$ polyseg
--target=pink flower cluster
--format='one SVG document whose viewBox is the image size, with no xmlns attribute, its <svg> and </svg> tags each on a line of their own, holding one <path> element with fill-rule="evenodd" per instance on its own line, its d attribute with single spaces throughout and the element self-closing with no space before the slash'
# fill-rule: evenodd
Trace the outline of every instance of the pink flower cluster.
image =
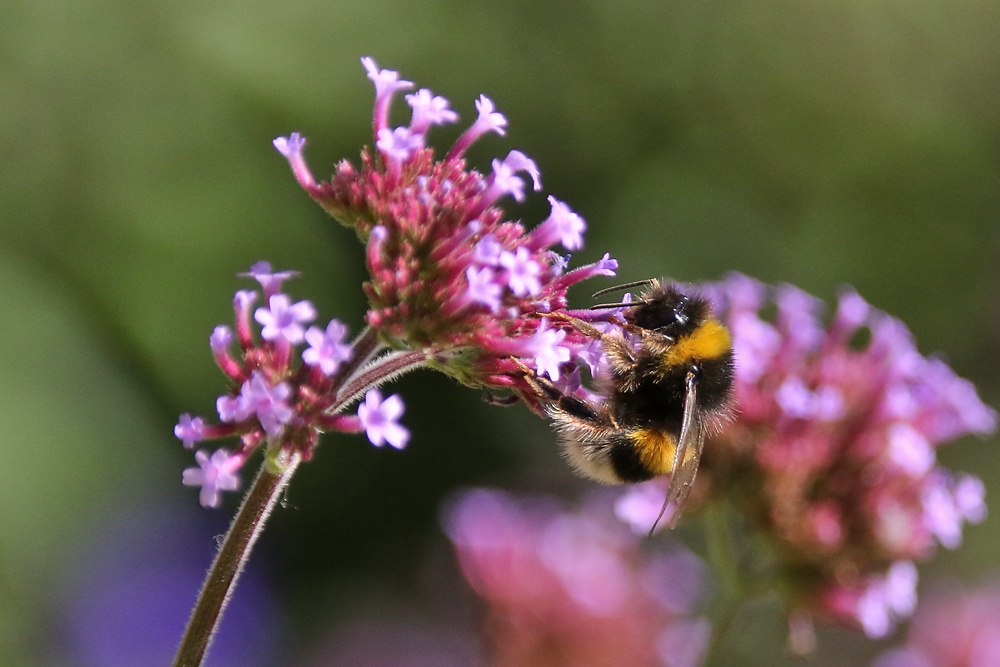
<svg viewBox="0 0 1000 667">
<path fill-rule="evenodd" d="M 530 232 L 519 222 L 505 221 L 498 202 L 506 196 L 522 202 L 529 180 L 534 191 L 542 189 L 537 165 L 520 151 L 511 151 L 504 160 L 494 159 L 490 175 L 468 168 L 463 156 L 470 145 L 486 133 L 504 134 L 507 121 L 486 95 L 476 102 L 478 117 L 440 161 L 426 142 L 430 127 L 455 122 L 458 117 L 445 99 L 424 88 L 405 97 L 413 112 L 409 126 L 390 128 L 387 121 L 394 94 L 414 85 L 391 70 L 379 69 L 371 58 L 361 59 L 376 89 L 373 122 L 376 152 L 362 151 L 360 169 L 343 160 L 329 182 L 316 182 L 301 154 L 306 141 L 297 134 L 275 139 L 275 147 L 287 158 L 298 181 L 335 219 L 354 229 L 365 245 L 370 281 L 363 286 L 370 303 L 366 321 L 395 346 L 453 351 L 439 368 L 472 386 L 527 389 L 512 357 L 522 357 L 540 372 L 558 380 L 574 351 L 591 342 L 560 321 L 548 322 L 544 315 L 566 309 L 566 290 L 572 285 L 594 275 L 613 276 L 618 263 L 606 256 L 596 263 L 567 271 L 568 260 L 553 249 L 557 246 L 573 251 L 582 248 L 585 221 L 564 203 L 550 196 L 551 215 Z"/>
<path fill-rule="evenodd" d="M 903 323 L 871 307 L 854 291 L 843 292 L 831 322 L 823 323 L 820 302 L 788 284 L 771 289 L 743 275 L 732 275 L 707 290 L 732 332 L 736 359 L 735 393 L 739 412 L 721 435 L 707 443 L 703 460 L 712 495 L 727 495 L 773 542 L 779 566 L 799 581 L 799 605 L 861 627 L 871 637 L 886 635 L 897 619 L 909 615 L 915 602 L 916 571 L 911 562 L 930 558 L 937 544 L 952 548 L 960 544 L 963 524 L 985 518 L 984 486 L 977 477 L 953 474 L 936 463 L 936 449 L 965 434 L 987 435 L 996 429 L 996 413 L 982 403 L 971 383 L 958 377 L 941 359 L 922 357 Z M 761 315 L 776 308 L 773 319 Z"/>
<path fill-rule="evenodd" d="M 402 399 L 395 395 L 383 401 L 379 389 L 368 390 L 356 416 L 339 414 L 366 385 L 349 380 L 376 349 L 373 344 L 359 352 L 344 341 L 348 331 L 343 324 L 334 319 L 323 329 L 307 325 L 317 318 L 315 309 L 309 301 L 294 302 L 280 291 L 282 281 L 297 275 L 293 272 L 272 272 L 269 263 L 257 262 L 245 276 L 259 281 L 266 305 L 253 309 L 259 293 L 241 290 L 235 294 L 234 307 L 239 356 L 233 357 L 233 331 L 227 326 L 216 327 L 209 341 L 216 362 L 232 382 L 232 391 L 219 397 L 216 404 L 220 422 L 211 426 L 200 417 L 183 414 L 173 432 L 189 450 L 199 441 L 238 435 L 241 444 L 231 453 L 225 449 L 196 452 L 198 466 L 183 471 L 183 484 L 201 487 L 200 502 L 205 507 L 219 506 L 220 492 L 236 490 L 240 484 L 237 472 L 254 450 L 263 445 L 269 457 L 277 458 L 294 451 L 308 459 L 322 431 L 365 432 L 373 444 L 405 447 L 410 433 L 397 422 L 403 411 Z M 381 357 L 366 368 L 389 362 L 417 364 L 424 360 Z M 308 344 L 299 361 L 294 348 L 303 343 Z M 254 332 L 251 318 L 260 325 L 259 341 Z"/>
<path fill-rule="evenodd" d="M 464 577 L 486 605 L 483 626 L 492 667 L 694 667 L 700 663 L 712 632 L 707 619 L 692 615 L 702 596 L 705 572 L 698 558 L 682 548 L 650 555 L 640 551 L 640 539 L 615 520 L 609 503 L 596 498 L 578 511 L 568 511 L 547 498 L 518 499 L 499 491 L 471 490 L 458 497 L 444 517 L 445 528 L 455 547 Z"/>
<path fill-rule="evenodd" d="M 908 631 L 904 647 L 891 650 L 879 656 L 872 667 L 992 667 L 1000 664 L 1000 588 L 996 584 L 973 591 L 964 590 L 960 587 L 949 586 L 948 590 L 940 589 L 925 597 L 918 607 Z"/>
</svg>

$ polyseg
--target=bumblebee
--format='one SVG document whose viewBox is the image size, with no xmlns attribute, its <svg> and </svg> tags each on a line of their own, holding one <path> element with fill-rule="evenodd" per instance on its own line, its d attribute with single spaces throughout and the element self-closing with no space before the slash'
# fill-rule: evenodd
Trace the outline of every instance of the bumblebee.
<svg viewBox="0 0 1000 667">
<path fill-rule="evenodd" d="M 733 380 L 733 353 L 729 331 L 713 316 L 707 298 L 686 295 L 672 285 L 649 280 L 607 289 L 593 296 L 645 284 L 639 300 L 628 304 L 603 304 L 593 308 L 625 308 L 623 333 L 605 334 L 589 323 L 569 316 L 560 316 L 580 332 L 601 341 L 611 373 L 600 388 L 605 400 L 599 404 L 564 394 L 549 381 L 529 370 L 524 377 L 542 400 L 559 434 L 565 458 L 582 475 L 610 485 L 635 483 L 670 474 L 670 481 L 666 499 L 650 535 L 669 505 L 674 505 L 669 524 L 673 527 L 695 480 L 707 427 L 728 413 Z"/>
</svg>

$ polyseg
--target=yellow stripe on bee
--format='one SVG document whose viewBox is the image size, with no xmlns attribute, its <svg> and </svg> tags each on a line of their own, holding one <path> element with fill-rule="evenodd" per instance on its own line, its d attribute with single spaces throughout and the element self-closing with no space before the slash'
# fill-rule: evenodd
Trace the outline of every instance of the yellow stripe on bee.
<svg viewBox="0 0 1000 667">
<path fill-rule="evenodd" d="M 704 323 L 688 335 L 683 337 L 673 345 L 663 357 L 659 372 L 665 374 L 673 370 L 679 365 L 694 360 L 702 360 L 718 358 L 731 350 L 732 346 L 730 335 L 728 331 L 723 325 L 713 318 L 707 318 Z"/>
<path fill-rule="evenodd" d="M 639 429 L 631 433 L 630 439 L 637 451 L 640 460 L 644 468 L 653 475 L 663 475 L 672 471 L 676 447 L 676 439 L 668 433 L 658 429 Z"/>
</svg>

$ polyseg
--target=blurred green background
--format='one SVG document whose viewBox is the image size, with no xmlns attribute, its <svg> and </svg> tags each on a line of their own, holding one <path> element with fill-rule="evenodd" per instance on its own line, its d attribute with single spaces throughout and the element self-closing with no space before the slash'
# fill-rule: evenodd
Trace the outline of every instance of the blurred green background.
<svg viewBox="0 0 1000 667">
<path fill-rule="evenodd" d="M 0 665 L 110 665 L 126 653 L 100 634 L 122 639 L 110 615 L 97 624 L 87 614 L 117 604 L 107 591 L 175 566 L 193 549 L 187 582 L 170 588 L 186 609 L 236 499 L 214 512 L 197 508 L 196 491 L 180 486 L 180 474 L 193 461 L 171 434 L 179 412 L 211 415 L 224 385 L 206 345 L 213 326 L 231 321 L 231 293 L 247 285 L 233 276 L 261 258 L 304 274 L 287 289 L 358 330 L 364 310 L 362 250 L 351 232 L 336 225 L 300 190 L 270 140 L 295 130 L 308 137 L 307 157 L 318 178 L 370 142 L 372 88 L 358 60 L 364 55 L 451 100 L 464 125 L 475 119 L 474 98 L 486 92 L 509 119 L 507 138 L 485 137 L 469 155 L 480 168 L 516 147 L 538 161 L 545 189 L 589 220 L 588 245 L 573 262 L 591 261 L 607 251 L 620 260 L 623 281 L 661 275 L 698 282 L 736 269 L 770 282 L 791 282 L 829 301 L 844 283 L 910 325 L 923 352 L 939 351 L 995 405 L 998 393 L 1000 180 L 1000 4 L 986 0 L 862 1 L 710 0 L 549 2 L 255 1 L 3 0 L 0 11 L 0 462 Z M 439 504 L 456 486 L 490 484 L 570 495 L 586 487 L 561 464 L 547 426 L 521 407 L 504 410 L 432 373 L 417 373 L 398 383 L 414 438 L 405 452 L 375 450 L 361 438 L 329 438 L 296 479 L 261 543 L 256 567 L 266 626 L 276 635 L 268 648 L 292 652 L 280 664 L 336 664 L 321 648 L 336 628 L 366 613 L 434 618 L 453 629 L 472 622 L 442 593 L 453 574 L 436 520 Z M 1000 549 L 997 517 L 967 530 L 966 545 L 922 570 L 975 581 L 993 572 Z M 1000 492 L 994 445 L 970 439 L 942 453 L 947 464 L 983 475 L 993 496 Z M 730 664 L 759 664 L 752 651 L 780 654 L 783 632 L 776 612 L 753 626 L 753 641 Z M 535 225 L 549 210 L 538 194 L 510 214 Z M 181 629 L 173 620 L 161 626 L 168 655 Z M 443 151 L 462 128 L 447 128 L 431 135 Z M 150 585 L 149 608 L 162 603 L 163 582 Z M 408 122 L 408 109 L 398 99 L 396 124 Z M 232 630 L 237 644 L 248 642 L 246 626 Z M 852 664 L 841 656 L 814 664 Z"/>
</svg>

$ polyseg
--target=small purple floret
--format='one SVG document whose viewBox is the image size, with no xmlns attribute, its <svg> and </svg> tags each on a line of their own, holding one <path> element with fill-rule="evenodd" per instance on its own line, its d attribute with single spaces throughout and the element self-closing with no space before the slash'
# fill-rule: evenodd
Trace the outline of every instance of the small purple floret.
<svg viewBox="0 0 1000 667">
<path fill-rule="evenodd" d="M 549 329 L 547 321 L 543 320 L 530 342 L 534 356 L 537 375 L 547 375 L 554 381 L 558 381 L 560 377 L 560 364 L 568 362 L 571 356 L 570 350 L 560 345 L 568 332 L 558 329 Z"/>
<path fill-rule="evenodd" d="M 410 437 L 409 431 L 397 422 L 405 410 L 402 400 L 398 395 L 391 396 L 383 401 L 381 393 L 378 389 L 373 389 L 366 393 L 364 402 L 359 405 L 357 414 L 366 432 L 367 436 L 374 446 L 380 447 L 387 442 L 392 446 L 398 449 L 404 449 Z"/>
<path fill-rule="evenodd" d="M 467 297 L 471 302 L 485 305 L 493 312 L 497 312 L 500 308 L 503 289 L 502 285 L 496 282 L 497 277 L 493 269 L 487 266 L 481 268 L 469 267 L 466 272 L 468 287 L 466 293 Z"/>
<path fill-rule="evenodd" d="M 175 426 L 174 431 L 175 436 L 183 442 L 183 446 L 187 449 L 192 449 L 194 443 L 204 439 L 204 423 L 201 417 L 196 417 L 192 418 L 190 414 L 185 413 L 180 416 L 179 423 Z"/>
<path fill-rule="evenodd" d="M 220 449 L 210 456 L 203 450 L 196 452 L 195 457 L 199 467 L 184 469 L 182 478 L 183 484 L 189 486 L 201 486 L 200 503 L 203 507 L 216 507 L 220 504 L 220 491 L 232 491 L 238 489 L 240 484 L 239 476 L 234 473 L 242 463 L 241 459 L 235 456 L 230 457 L 226 449 Z"/>
<path fill-rule="evenodd" d="M 342 362 L 348 361 L 352 355 L 352 347 L 344 342 L 347 332 L 346 326 L 336 320 L 331 320 L 325 331 L 315 327 L 310 327 L 305 333 L 305 340 L 311 346 L 302 353 L 303 362 L 311 366 L 318 366 L 324 375 L 331 376 L 338 370 Z"/>
<path fill-rule="evenodd" d="M 541 265 L 533 259 L 529 250 L 524 247 L 518 247 L 516 252 L 502 251 L 499 260 L 500 265 L 506 270 L 508 285 L 512 292 L 517 296 L 534 295 L 540 293 L 542 286 L 540 278 L 542 269 Z"/>
<path fill-rule="evenodd" d="M 410 127 L 411 132 L 415 134 L 424 134 L 431 125 L 442 125 L 448 123 L 455 123 L 458 119 L 458 114 L 449 108 L 449 102 L 446 98 L 434 95 L 429 89 L 423 88 L 413 94 L 409 94 L 404 97 L 412 108 L 413 112 Z"/>
<path fill-rule="evenodd" d="M 266 300 L 279 292 L 284 281 L 299 276 L 299 272 L 295 271 L 291 271 L 273 272 L 270 262 L 265 261 L 258 261 L 250 267 L 249 272 L 237 274 L 238 276 L 252 278 L 258 281 L 262 287 Z"/>
<path fill-rule="evenodd" d="M 410 129 L 405 127 L 399 127 L 391 131 L 387 127 L 379 130 L 376 145 L 378 149 L 387 159 L 399 164 L 404 163 L 409 160 L 415 152 L 423 147 L 423 135 L 411 133 Z"/>
<path fill-rule="evenodd" d="M 316 316 L 316 311 L 313 305 L 308 301 L 302 301 L 292 304 L 288 296 L 284 294 L 275 294 L 268 300 L 268 308 L 258 308 L 255 312 L 255 318 L 262 326 L 261 337 L 272 342 L 283 339 L 294 345 L 300 343 L 304 340 L 304 329 L 302 324 L 313 321 Z"/>
</svg>

